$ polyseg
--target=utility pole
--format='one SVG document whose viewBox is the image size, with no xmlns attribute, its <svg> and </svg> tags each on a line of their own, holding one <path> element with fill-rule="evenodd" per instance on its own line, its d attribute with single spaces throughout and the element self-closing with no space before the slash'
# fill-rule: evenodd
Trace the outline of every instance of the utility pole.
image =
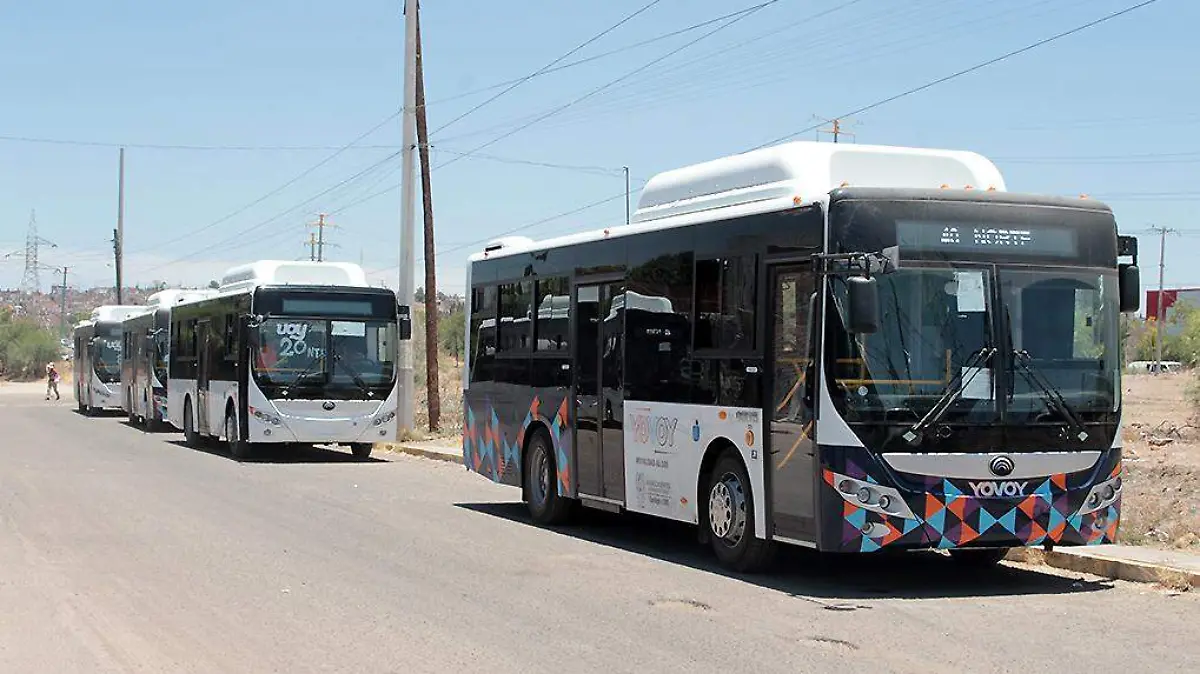
<svg viewBox="0 0 1200 674">
<path fill-rule="evenodd" d="M 119 151 L 118 213 L 117 218 L 117 228 L 114 235 L 116 274 L 116 303 L 119 305 L 123 304 L 123 234 L 124 212 L 124 180 L 125 150 L 122 146 Z"/>
<path fill-rule="evenodd" d="M 855 137 L 853 133 L 843 130 L 842 125 L 843 120 L 839 118 L 835 118 L 831 120 L 826 120 L 822 118 L 814 116 L 817 119 L 830 123 L 831 127 L 824 129 L 818 129 L 816 133 L 819 141 L 821 132 L 832 135 L 832 142 L 836 144 L 839 142 L 841 136 Z"/>
<path fill-rule="evenodd" d="M 316 261 L 317 257 L 316 251 L 317 249 L 317 242 L 315 233 L 310 232 L 310 239 L 308 243 L 310 250 L 310 261 Z"/>
<path fill-rule="evenodd" d="M 62 278 L 60 289 L 60 338 L 67 336 L 66 324 L 67 310 L 67 287 L 68 267 L 65 266 L 61 268 Z"/>
<path fill-rule="evenodd" d="M 631 220 L 630 201 L 630 185 L 629 168 L 625 165 L 623 168 L 625 184 L 625 195 L 626 217 L 626 225 L 630 224 Z"/>
<path fill-rule="evenodd" d="M 317 231 L 315 243 L 311 243 L 311 233 L 310 236 L 310 245 L 315 245 L 315 255 L 313 259 L 317 261 L 324 261 L 323 250 L 326 245 L 335 246 L 326 242 L 324 236 L 325 229 L 335 227 L 333 224 L 326 222 L 326 214 L 321 213 L 318 218 L 318 222 L 310 224 L 310 227 L 315 227 Z"/>
<path fill-rule="evenodd" d="M 122 254 L 120 242 L 120 229 L 118 228 L 113 230 L 113 237 L 112 241 L 113 245 L 116 292 L 116 303 L 119 305 L 123 303 L 122 280 L 122 262 L 121 260 Z"/>
<path fill-rule="evenodd" d="M 1165 227 L 1151 227 L 1150 230 L 1160 232 L 1160 253 L 1158 291 L 1156 309 L 1155 338 L 1156 354 L 1154 372 L 1159 373 L 1161 369 L 1163 338 L 1163 321 L 1165 316 L 1164 285 L 1165 259 L 1165 243 L 1166 233 L 1176 231 Z"/>
<path fill-rule="evenodd" d="M 422 186 L 425 291 L 426 375 L 428 423 L 430 432 L 436 432 L 440 426 L 440 396 L 438 350 L 438 326 L 439 318 L 436 285 L 434 229 L 429 150 L 424 88 L 422 52 L 418 2 L 414 5 L 413 21 L 416 25 L 415 50 L 415 87 L 416 123 Z"/>
<path fill-rule="evenodd" d="M 416 77 L 417 0 L 405 0 L 404 81 L 402 127 L 402 199 L 399 277 L 397 291 L 398 302 L 410 311 L 414 301 L 415 234 L 414 211 L 415 194 L 413 150 L 415 145 L 416 123 L 415 117 Z M 414 430 L 413 404 L 414 374 L 413 345 L 411 339 L 398 341 L 398 393 L 397 426 L 398 435 Z"/>
</svg>

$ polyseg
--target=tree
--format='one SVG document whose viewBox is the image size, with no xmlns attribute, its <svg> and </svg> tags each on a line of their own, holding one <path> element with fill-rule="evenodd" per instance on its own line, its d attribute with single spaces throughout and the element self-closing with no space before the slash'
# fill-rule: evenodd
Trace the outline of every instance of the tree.
<svg viewBox="0 0 1200 674">
<path fill-rule="evenodd" d="M 31 320 L 12 317 L 9 313 L 0 314 L 0 375 L 16 378 L 36 378 L 42 374 L 45 363 L 58 360 L 61 354 L 58 340 L 52 331 L 41 327 Z"/>
<path fill-rule="evenodd" d="M 459 311 L 448 315 L 439 322 L 439 341 L 442 349 L 452 354 L 455 358 L 456 365 L 458 365 L 464 350 L 465 312 Z"/>
<path fill-rule="evenodd" d="M 219 289 L 220 285 L 216 280 L 211 280 L 207 286 L 211 289 Z"/>
</svg>

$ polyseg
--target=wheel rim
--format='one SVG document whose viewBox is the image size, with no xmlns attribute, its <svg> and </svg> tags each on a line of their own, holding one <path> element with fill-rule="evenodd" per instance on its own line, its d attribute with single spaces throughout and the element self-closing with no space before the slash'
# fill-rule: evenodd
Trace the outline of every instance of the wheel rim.
<svg viewBox="0 0 1200 674">
<path fill-rule="evenodd" d="M 236 425 L 234 417 L 232 415 L 227 417 L 226 422 L 226 439 L 230 446 L 234 446 L 236 442 Z"/>
<path fill-rule="evenodd" d="M 534 492 L 533 496 L 536 503 L 543 504 L 549 495 L 550 475 L 548 456 L 544 447 L 539 445 L 533 456 L 534 463 L 533 467 L 534 477 L 533 485 Z"/>
<path fill-rule="evenodd" d="M 714 482 L 710 490 L 709 509 L 710 529 L 715 536 L 731 545 L 737 545 L 744 534 L 746 522 L 746 502 L 744 489 L 738 476 L 732 473 L 726 473 L 718 480 Z"/>
</svg>

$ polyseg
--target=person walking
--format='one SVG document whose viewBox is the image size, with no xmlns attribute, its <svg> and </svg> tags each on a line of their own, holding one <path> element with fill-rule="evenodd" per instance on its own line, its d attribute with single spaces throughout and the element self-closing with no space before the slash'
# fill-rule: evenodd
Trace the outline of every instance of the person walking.
<svg viewBox="0 0 1200 674">
<path fill-rule="evenodd" d="M 49 400 L 52 392 L 56 401 L 61 399 L 58 389 L 58 384 L 60 376 L 53 363 L 47 363 L 46 367 L 47 385 L 46 400 Z"/>
</svg>

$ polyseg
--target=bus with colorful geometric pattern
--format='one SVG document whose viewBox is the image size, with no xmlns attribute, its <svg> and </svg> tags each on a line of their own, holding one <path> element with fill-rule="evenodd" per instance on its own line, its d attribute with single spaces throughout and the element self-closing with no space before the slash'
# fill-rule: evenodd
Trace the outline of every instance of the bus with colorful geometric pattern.
<svg viewBox="0 0 1200 674">
<path fill-rule="evenodd" d="M 536 523 L 564 523 L 579 506 L 647 514 L 693 524 L 723 565 L 742 572 L 763 567 L 779 543 L 839 552 L 939 549 L 968 564 L 995 564 L 1011 547 L 1097 544 L 1115 540 L 1121 503 L 1121 384 L 1119 318 L 1140 304 L 1136 239 L 1119 235 L 1112 210 L 1095 200 L 1008 193 L 999 170 L 982 155 L 961 151 L 806 142 L 782 145 L 661 173 L 646 184 L 630 224 L 537 242 L 516 236 L 495 241 L 469 259 L 463 459 L 469 470 L 520 489 Z"/>
</svg>

